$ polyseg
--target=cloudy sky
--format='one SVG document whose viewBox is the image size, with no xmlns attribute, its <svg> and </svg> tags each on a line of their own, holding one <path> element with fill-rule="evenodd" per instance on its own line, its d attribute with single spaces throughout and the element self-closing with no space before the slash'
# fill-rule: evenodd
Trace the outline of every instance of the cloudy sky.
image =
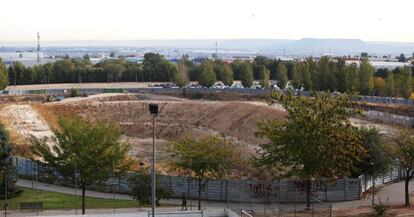
<svg viewBox="0 0 414 217">
<path fill-rule="evenodd" d="M 325 38 L 357 38 L 369 41 L 391 41 L 414 42 L 414 29 L 412 20 L 414 7 L 414 0 L 261 0 L 2 0 L 0 14 L 0 42 L 12 42 L 31 41 L 35 39 L 36 32 L 40 32 L 43 41 L 82 40 L 129 40 L 152 39 L 221 39 L 262 38 L 285 39 L 298 39 L 306 37 Z"/>
</svg>

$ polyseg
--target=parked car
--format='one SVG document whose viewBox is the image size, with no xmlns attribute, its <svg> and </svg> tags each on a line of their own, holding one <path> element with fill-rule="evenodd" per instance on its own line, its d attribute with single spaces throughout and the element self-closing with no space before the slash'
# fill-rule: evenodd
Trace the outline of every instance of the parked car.
<svg viewBox="0 0 414 217">
<path fill-rule="evenodd" d="M 160 85 L 164 88 L 179 88 L 179 87 L 172 83 L 168 83 L 166 84 L 165 84 Z"/>
<path fill-rule="evenodd" d="M 152 84 L 154 85 L 150 85 L 149 88 L 163 88 L 163 86 L 159 84 Z"/>
<path fill-rule="evenodd" d="M 234 89 L 242 89 L 245 87 L 241 84 L 234 84 L 229 88 Z"/>
</svg>

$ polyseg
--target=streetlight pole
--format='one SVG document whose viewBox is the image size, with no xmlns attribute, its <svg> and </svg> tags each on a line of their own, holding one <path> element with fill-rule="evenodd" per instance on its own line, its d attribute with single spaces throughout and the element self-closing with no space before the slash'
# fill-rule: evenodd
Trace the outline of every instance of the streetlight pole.
<svg viewBox="0 0 414 217">
<path fill-rule="evenodd" d="M 375 177 L 376 179 L 375 174 L 375 164 L 374 162 L 370 162 L 370 164 L 372 167 L 372 176 L 371 174 L 372 182 L 372 205 L 376 204 L 375 203 L 374 194 L 375 196 Z"/>
<path fill-rule="evenodd" d="M 158 105 L 156 104 L 149 104 L 149 106 L 150 114 L 152 115 L 153 129 L 153 144 L 152 163 L 152 217 L 155 217 L 156 195 L 156 170 L 155 166 L 156 162 L 156 153 L 155 134 L 155 119 L 158 114 Z"/>
</svg>

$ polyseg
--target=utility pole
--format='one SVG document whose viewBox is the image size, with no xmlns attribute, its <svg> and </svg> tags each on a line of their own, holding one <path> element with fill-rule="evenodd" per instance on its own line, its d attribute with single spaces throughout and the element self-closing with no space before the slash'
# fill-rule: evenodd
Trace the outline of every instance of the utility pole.
<svg viewBox="0 0 414 217">
<path fill-rule="evenodd" d="M 37 32 L 37 64 L 40 64 L 40 34 L 41 33 Z"/>
<path fill-rule="evenodd" d="M 215 46 L 215 56 L 217 60 L 218 58 L 218 45 L 216 41 Z"/>
</svg>

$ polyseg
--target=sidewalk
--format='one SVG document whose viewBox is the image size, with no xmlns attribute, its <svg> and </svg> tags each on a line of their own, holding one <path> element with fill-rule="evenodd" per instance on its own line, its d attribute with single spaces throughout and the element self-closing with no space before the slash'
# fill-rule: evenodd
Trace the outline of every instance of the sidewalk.
<svg viewBox="0 0 414 217">
<path fill-rule="evenodd" d="M 404 205 L 404 183 L 402 180 L 401 182 L 389 184 L 382 187 L 380 191 L 375 194 L 375 200 L 377 203 L 379 198 L 385 202 L 388 198 L 391 205 Z M 210 201 L 202 201 L 202 208 L 217 209 L 223 209 L 227 207 L 242 207 L 247 208 L 251 206 L 259 210 L 264 208 L 263 204 L 237 203 L 233 203 Z M 346 208 L 354 208 L 371 206 L 371 194 L 365 198 L 353 201 L 335 202 L 333 204 L 333 209 Z M 134 200 L 131 196 L 120 194 L 107 193 L 87 190 L 86 192 L 86 196 L 90 197 L 112 199 Z M 75 189 L 73 188 L 48 184 L 38 182 L 37 188 L 41 190 L 64 193 L 68 194 L 75 195 Z M 29 180 L 20 179 L 17 183 L 18 186 L 29 188 L 36 187 L 36 183 Z M 177 207 L 181 206 L 181 199 L 171 199 L 160 201 L 164 204 L 177 205 L 174 209 L 177 210 Z M 197 204 L 197 200 L 192 200 L 188 199 L 188 207 L 192 204 L 193 210 L 196 210 Z M 409 188 L 412 193 L 414 189 L 414 181 L 411 181 Z M 279 204 L 274 203 L 273 204 L 269 204 L 266 206 L 276 208 Z M 285 207 L 294 205 L 292 204 L 282 204 Z M 76 194 L 80 196 L 80 190 L 79 188 Z"/>
</svg>

